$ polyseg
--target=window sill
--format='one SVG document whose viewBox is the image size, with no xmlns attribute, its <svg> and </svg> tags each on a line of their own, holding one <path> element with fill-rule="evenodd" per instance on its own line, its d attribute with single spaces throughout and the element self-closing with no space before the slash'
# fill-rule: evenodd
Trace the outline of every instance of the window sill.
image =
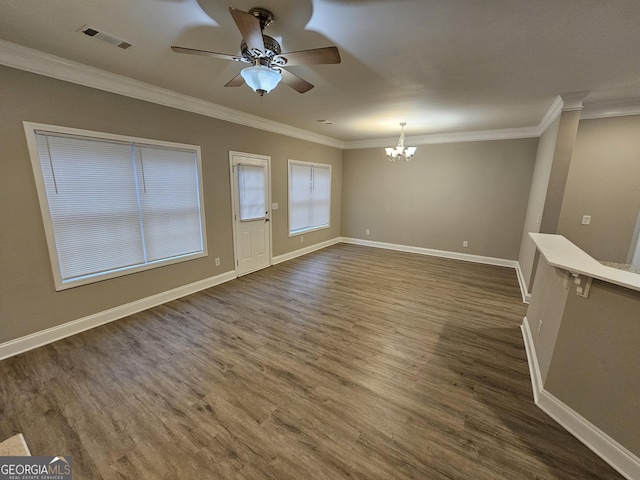
<svg viewBox="0 0 640 480">
<path fill-rule="evenodd" d="M 326 226 L 322 226 L 310 228 L 302 230 L 297 230 L 293 232 L 289 232 L 288 236 L 290 238 L 316 231 L 330 228 L 330 225 L 324 225 Z"/>
</svg>

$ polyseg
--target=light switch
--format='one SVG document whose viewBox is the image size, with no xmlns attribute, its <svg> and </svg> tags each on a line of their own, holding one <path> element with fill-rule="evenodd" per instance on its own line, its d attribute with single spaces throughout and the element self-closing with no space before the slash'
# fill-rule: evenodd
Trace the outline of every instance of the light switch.
<svg viewBox="0 0 640 480">
<path fill-rule="evenodd" d="M 591 216 L 589 215 L 583 215 L 582 220 L 582 225 L 590 225 L 591 220 Z"/>
<path fill-rule="evenodd" d="M 279 208 L 279 204 L 277 203 L 272 203 L 271 207 L 273 211 L 274 210 L 277 210 Z"/>
</svg>

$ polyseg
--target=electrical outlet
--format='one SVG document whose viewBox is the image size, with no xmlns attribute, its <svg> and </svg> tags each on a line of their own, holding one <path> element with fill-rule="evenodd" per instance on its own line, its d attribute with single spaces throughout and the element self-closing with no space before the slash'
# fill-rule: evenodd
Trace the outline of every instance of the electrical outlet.
<svg viewBox="0 0 640 480">
<path fill-rule="evenodd" d="M 370 231 L 371 230 L 367 229 L 366 228 L 365 233 L 367 236 L 370 235 Z"/>
<path fill-rule="evenodd" d="M 221 263 L 220 258 L 215 258 L 215 266 L 220 266 Z"/>
<path fill-rule="evenodd" d="M 469 247 L 468 246 L 468 242 L 466 239 L 464 242 L 463 240 L 463 245 L 461 245 L 465 248 Z"/>
<path fill-rule="evenodd" d="M 300 242 L 303 243 L 304 241 L 304 236 L 300 236 Z"/>
</svg>

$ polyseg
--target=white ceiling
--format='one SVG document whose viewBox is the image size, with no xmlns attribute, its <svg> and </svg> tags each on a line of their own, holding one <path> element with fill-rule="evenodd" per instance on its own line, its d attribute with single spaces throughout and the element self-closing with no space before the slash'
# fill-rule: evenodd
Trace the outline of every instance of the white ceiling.
<svg viewBox="0 0 640 480">
<path fill-rule="evenodd" d="M 584 104 L 611 108 L 640 102 L 640 0 L 227 0 L 0 0 L 0 39 L 128 77 L 237 110 L 347 142 L 398 136 L 400 121 L 407 122 L 406 133 L 411 136 L 537 126 L 559 94 L 590 90 Z M 271 10 L 277 21 L 264 32 L 280 40 L 284 52 L 335 45 L 341 50 L 341 65 L 297 66 L 289 70 L 316 85 L 310 92 L 301 95 L 282 84 L 261 99 L 247 87 L 226 88 L 222 86 L 239 72 L 243 65 L 219 59 L 176 54 L 168 48 L 173 45 L 238 54 L 241 36 L 228 12 L 229 5 L 245 11 L 257 6 Z M 79 33 L 85 24 L 134 44 L 126 51 Z M 334 125 L 319 124 L 320 119 L 331 120 Z"/>
</svg>

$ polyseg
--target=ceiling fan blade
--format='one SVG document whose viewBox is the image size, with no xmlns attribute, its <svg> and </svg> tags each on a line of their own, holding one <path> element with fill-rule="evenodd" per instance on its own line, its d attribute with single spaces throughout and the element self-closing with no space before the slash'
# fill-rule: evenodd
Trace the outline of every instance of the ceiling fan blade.
<svg viewBox="0 0 640 480">
<path fill-rule="evenodd" d="M 171 48 L 174 52 L 178 53 L 196 55 L 206 56 L 228 60 L 238 60 L 237 56 L 219 53 L 209 51 L 176 46 L 171 46 Z"/>
<path fill-rule="evenodd" d="M 259 19 L 253 15 L 249 13 L 229 7 L 229 11 L 242 35 L 247 45 L 251 49 L 255 49 L 264 52 L 265 50 Z"/>
<path fill-rule="evenodd" d="M 314 85 L 299 77 L 286 70 L 282 69 L 281 73 L 282 75 L 282 82 L 295 90 L 299 93 L 304 93 L 314 88 Z"/>
<path fill-rule="evenodd" d="M 240 73 L 237 75 L 223 86 L 228 87 L 237 87 L 242 85 L 245 83 L 244 79 L 241 75 Z"/>
<path fill-rule="evenodd" d="M 341 62 L 339 51 L 336 46 L 313 49 L 284 53 L 279 56 L 287 60 L 286 66 L 299 65 L 331 64 L 337 64 Z"/>
</svg>

